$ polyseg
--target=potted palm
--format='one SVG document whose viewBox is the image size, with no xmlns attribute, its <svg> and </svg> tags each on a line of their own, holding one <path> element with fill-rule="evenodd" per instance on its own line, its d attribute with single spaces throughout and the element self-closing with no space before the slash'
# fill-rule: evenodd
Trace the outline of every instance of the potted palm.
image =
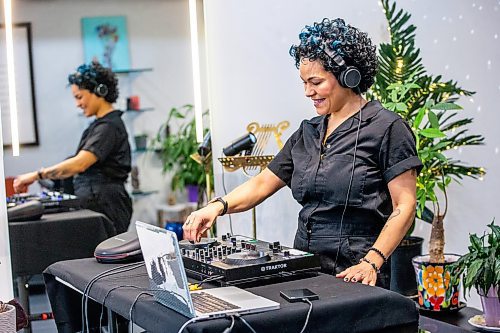
<svg viewBox="0 0 500 333">
<path fill-rule="evenodd" d="M 449 281 L 445 270 L 441 267 L 436 270 L 434 264 L 445 262 L 444 247 L 444 233 L 443 222 L 447 212 L 448 198 L 446 190 L 453 179 L 458 182 L 464 177 L 478 178 L 484 176 L 484 170 L 479 167 L 466 165 L 462 161 L 446 157 L 446 151 L 465 146 L 480 145 L 484 139 L 481 135 L 469 135 L 465 127 L 472 122 L 472 118 L 459 118 L 458 113 L 461 107 L 456 103 L 460 96 L 470 96 L 475 93 L 464 89 L 452 81 L 444 81 L 440 75 L 436 76 L 427 73 L 419 56 L 420 51 L 415 45 L 415 26 L 409 23 L 411 15 L 403 10 L 396 10 L 396 4 L 388 0 L 382 0 L 382 5 L 388 24 L 390 35 L 390 43 L 381 44 L 379 50 L 379 68 L 371 94 L 382 102 L 385 107 L 401 115 L 409 124 L 415 132 L 418 154 L 424 166 L 417 179 L 417 218 L 433 224 L 429 245 L 430 251 L 429 256 L 421 259 L 432 264 L 418 267 L 433 267 L 425 274 L 435 275 L 442 271 L 439 281 L 449 286 Z M 431 296 L 421 284 L 418 291 L 422 306 L 431 309 L 442 309 L 450 304 L 450 291 L 446 291 L 444 296 L 440 288 L 431 292 Z M 392 256 L 392 271 L 413 272 L 412 264 L 407 255 L 405 260 L 398 260 L 397 255 L 403 253 L 406 243 L 411 243 L 412 238 L 406 237 Z M 448 296 L 431 304 L 424 295 L 437 297 Z M 413 283 L 413 290 L 404 290 L 400 293 L 408 295 L 416 294 L 416 288 Z M 401 281 L 412 281 L 406 276 L 400 276 Z M 397 276 L 393 274 L 391 285 Z"/>
<path fill-rule="evenodd" d="M 192 156 L 197 153 L 199 145 L 196 139 L 196 131 L 192 105 L 187 104 L 179 108 L 172 108 L 169 112 L 166 122 L 162 124 L 157 134 L 152 143 L 158 153 L 163 163 L 163 172 L 172 172 L 171 188 L 173 191 L 180 190 L 186 190 L 189 201 L 201 203 L 203 200 L 203 194 L 206 188 L 206 169 L 212 175 L 211 163 L 208 168 L 201 164 Z"/>
<path fill-rule="evenodd" d="M 484 315 L 473 318 L 473 322 L 480 326 L 484 326 L 500 328 L 500 230 L 500 226 L 495 225 L 493 220 L 488 226 L 491 230 L 479 237 L 475 234 L 470 234 L 469 239 L 470 243 L 468 247 L 469 252 L 458 259 L 451 267 L 456 278 L 463 274 L 463 284 L 464 294 L 470 293 L 472 287 L 476 288 L 481 299 Z"/>
</svg>

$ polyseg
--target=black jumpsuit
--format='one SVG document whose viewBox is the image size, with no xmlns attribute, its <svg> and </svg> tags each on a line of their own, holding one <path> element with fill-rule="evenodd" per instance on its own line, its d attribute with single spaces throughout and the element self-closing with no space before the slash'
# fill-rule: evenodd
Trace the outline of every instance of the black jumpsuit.
<svg viewBox="0 0 500 333">
<path fill-rule="evenodd" d="M 131 152 L 127 132 L 121 117 L 122 111 L 113 111 L 97 119 L 83 132 L 77 151 L 85 150 L 93 153 L 97 158 L 97 162 L 84 172 L 79 174 L 74 177 L 75 194 L 79 197 L 83 208 L 87 208 L 105 214 L 113 223 L 118 234 L 127 231 L 132 213 L 132 202 L 125 189 L 124 184 L 131 170 Z"/>
<path fill-rule="evenodd" d="M 323 145 L 328 121 L 328 116 L 319 116 L 302 122 L 301 126 L 290 138 L 267 168 L 275 174 L 291 188 L 293 196 L 302 206 L 299 214 L 294 246 L 299 249 L 320 254 L 322 271 L 334 274 L 358 263 L 375 241 L 392 211 L 392 203 L 387 184 L 397 176 L 410 169 L 420 170 L 422 165 L 417 156 L 414 137 L 412 131 L 399 115 L 383 108 L 378 101 L 371 101 L 364 106 L 361 113 L 361 123 L 356 155 L 355 167 L 353 172 L 353 157 L 360 112 L 353 115 L 332 132 Z M 376 285 L 388 288 L 390 281 L 390 263 L 382 266 Z M 354 172 L 348 204 L 341 228 L 340 222 L 346 199 L 350 176 Z"/>
</svg>

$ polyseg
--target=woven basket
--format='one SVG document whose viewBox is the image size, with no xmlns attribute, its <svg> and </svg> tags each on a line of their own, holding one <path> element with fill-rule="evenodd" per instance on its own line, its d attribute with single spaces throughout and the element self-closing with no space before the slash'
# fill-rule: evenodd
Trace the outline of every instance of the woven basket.
<svg viewBox="0 0 500 333">
<path fill-rule="evenodd" d="M 0 313 L 0 332 L 3 333 L 15 333 L 16 331 L 16 309 L 13 305 L 7 304 L 3 305 L 7 307 L 7 311 L 1 312 Z"/>
</svg>

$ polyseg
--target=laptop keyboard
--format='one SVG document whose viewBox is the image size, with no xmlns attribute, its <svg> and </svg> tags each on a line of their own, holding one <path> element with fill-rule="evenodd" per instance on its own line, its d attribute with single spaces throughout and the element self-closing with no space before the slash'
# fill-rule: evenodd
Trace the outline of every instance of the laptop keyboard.
<svg viewBox="0 0 500 333">
<path fill-rule="evenodd" d="M 192 292 L 191 296 L 196 311 L 202 313 L 206 313 L 229 310 L 239 309 L 240 307 L 223 300 L 214 296 L 203 292 L 193 293 Z"/>
</svg>

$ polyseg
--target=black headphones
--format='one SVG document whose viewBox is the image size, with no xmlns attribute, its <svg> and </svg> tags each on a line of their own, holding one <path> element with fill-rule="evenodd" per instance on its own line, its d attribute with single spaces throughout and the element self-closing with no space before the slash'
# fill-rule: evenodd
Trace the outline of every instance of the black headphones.
<svg viewBox="0 0 500 333">
<path fill-rule="evenodd" d="M 108 93 L 108 88 L 105 84 L 99 83 L 101 84 L 97 84 L 94 89 L 94 92 L 97 96 L 102 97 L 104 98 Z"/>
<path fill-rule="evenodd" d="M 338 80 L 341 86 L 345 88 L 356 89 L 361 81 L 361 74 L 358 68 L 354 66 L 347 66 L 344 60 L 339 53 L 331 49 L 328 46 L 324 48 L 324 51 L 340 69 L 341 71 L 339 75 Z"/>
</svg>

